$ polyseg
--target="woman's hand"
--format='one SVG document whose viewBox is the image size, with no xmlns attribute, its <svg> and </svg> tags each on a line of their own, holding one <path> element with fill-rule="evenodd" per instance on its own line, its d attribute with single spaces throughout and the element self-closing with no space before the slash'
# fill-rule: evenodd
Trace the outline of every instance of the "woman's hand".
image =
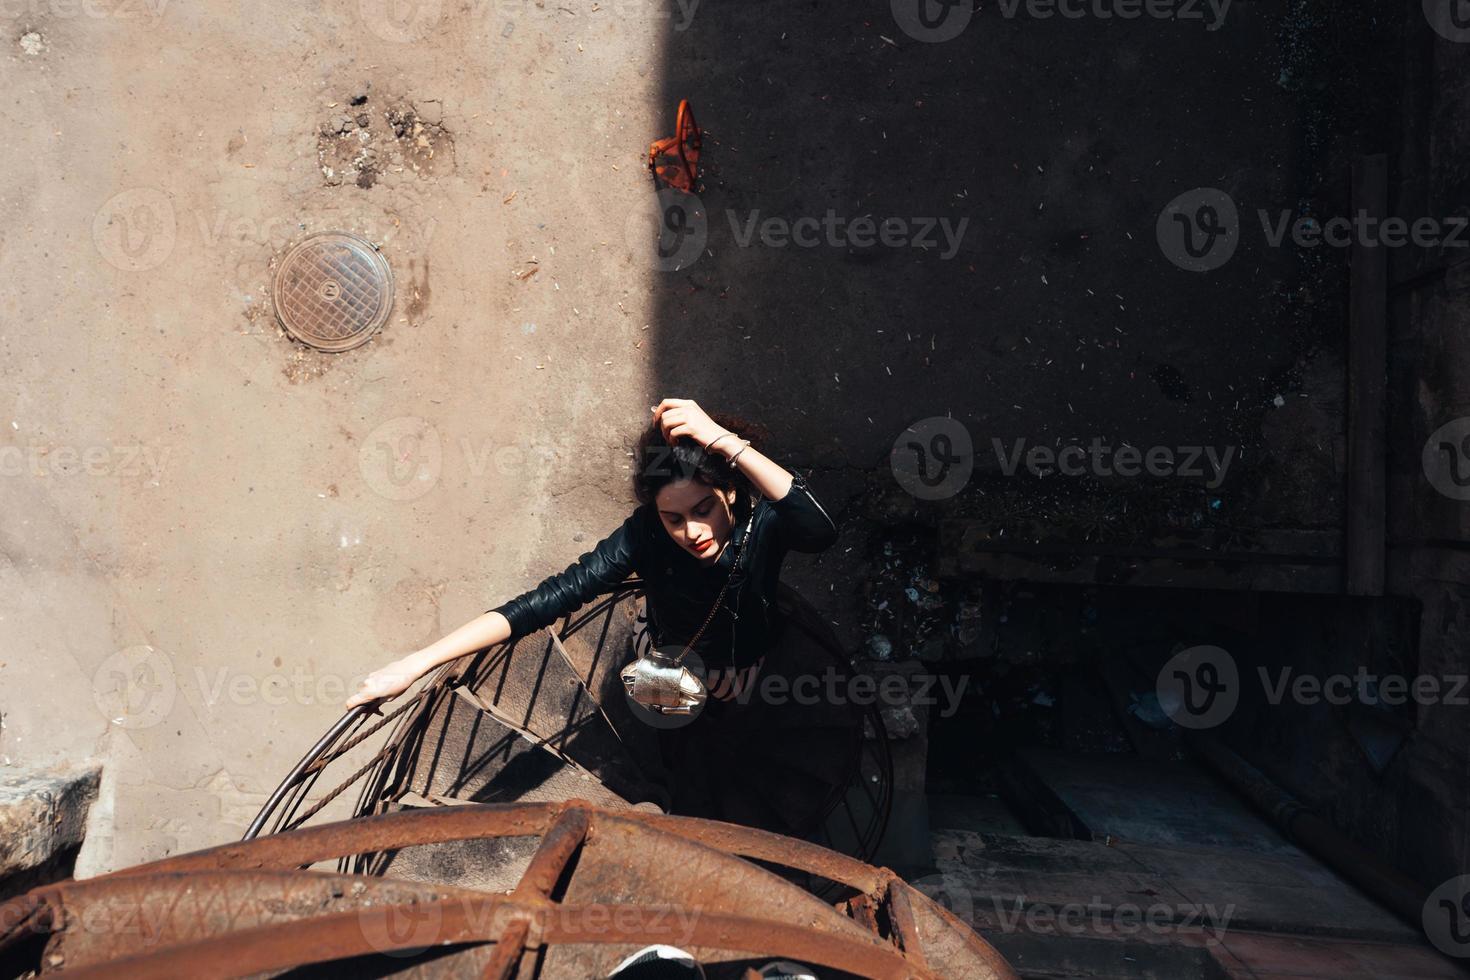
<svg viewBox="0 0 1470 980">
<path fill-rule="evenodd" d="M 369 674 L 361 683 L 359 691 L 348 699 L 345 706 L 349 710 L 355 706 L 373 701 L 392 698 L 403 692 L 415 682 L 423 671 L 406 657 L 392 662 Z"/>
<path fill-rule="evenodd" d="M 665 441 L 671 444 L 679 437 L 687 436 L 703 448 L 707 448 L 717 438 L 727 435 L 729 431 L 713 421 L 707 413 L 691 399 L 667 398 L 652 408 L 655 421 L 660 424 Z M 722 440 L 718 448 L 723 451 L 728 443 L 732 450 L 741 446 L 740 440 L 733 435 Z"/>
</svg>

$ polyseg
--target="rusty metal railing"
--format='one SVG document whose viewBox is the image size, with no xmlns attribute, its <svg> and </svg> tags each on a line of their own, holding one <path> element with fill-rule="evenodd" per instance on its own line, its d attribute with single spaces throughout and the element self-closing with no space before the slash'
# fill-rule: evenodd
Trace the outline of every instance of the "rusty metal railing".
<svg viewBox="0 0 1470 980">
<path fill-rule="evenodd" d="M 1015 979 L 1002 956 L 958 919 L 891 872 L 807 843 L 720 822 L 601 808 L 575 799 L 560 803 L 466 805 L 393 813 L 310 827 L 172 857 L 96 878 L 47 884 L 0 905 L 0 962 L 42 976 L 63 968 L 68 976 L 193 977 L 264 975 L 388 975 L 544 978 L 605 976 L 622 957 L 653 941 L 691 950 L 712 976 L 751 976 L 762 962 L 777 958 L 805 963 L 823 977 Z M 448 884 L 301 870 L 312 865 L 361 853 L 528 838 L 537 843 L 518 865 L 514 888 L 494 894 Z M 768 870 L 767 865 L 838 883 L 845 892 L 827 903 Z"/>
<path fill-rule="evenodd" d="M 454 768 L 454 761 L 441 759 L 446 730 L 465 712 L 486 711 L 508 727 L 573 767 L 584 768 L 602 784 L 620 788 L 638 781 L 610 757 L 587 762 L 585 746 L 618 736 L 596 694 L 607 690 L 605 680 L 623 661 L 619 614 L 641 590 L 635 578 L 612 593 L 564 618 L 555 631 L 556 642 L 538 635 L 483 650 L 437 669 L 423 684 L 379 716 L 374 707 L 358 706 L 341 717 L 288 773 L 247 828 L 244 840 L 300 829 L 319 817 L 333 801 L 355 786 L 359 792 L 350 815 L 361 818 L 399 809 L 406 798 L 437 796 L 443 804 L 474 798 L 475 787 L 484 783 L 478 760 L 464 761 L 446 777 L 440 770 Z M 868 706 L 854 723 L 869 729 L 877 737 L 861 737 L 845 778 L 836 781 L 811 826 L 802 828 L 800 836 L 866 860 L 874 854 L 884 834 L 892 801 L 892 770 L 882 722 L 875 706 Z M 337 870 L 382 871 L 382 854 L 366 853 L 341 857 Z M 559 694 L 545 690 L 544 675 L 563 670 L 560 661 L 567 661 L 579 687 Z M 847 667 L 846 658 L 831 636 L 815 636 L 834 662 Z M 329 772 L 335 783 L 320 793 L 315 788 Z M 580 756 L 569 744 L 576 733 L 582 733 Z M 427 786 L 440 786 L 440 794 L 418 793 Z M 546 712 L 541 708 L 556 696 L 561 698 Z M 527 689 L 525 698 L 507 688 Z M 786 591 L 784 601 L 799 601 Z"/>
</svg>

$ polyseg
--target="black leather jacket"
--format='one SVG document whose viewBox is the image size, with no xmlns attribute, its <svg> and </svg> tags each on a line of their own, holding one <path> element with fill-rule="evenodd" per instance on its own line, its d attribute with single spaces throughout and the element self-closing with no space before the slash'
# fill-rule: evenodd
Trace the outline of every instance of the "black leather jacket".
<svg viewBox="0 0 1470 980">
<path fill-rule="evenodd" d="M 731 579 L 722 606 L 695 650 L 710 668 L 745 667 L 763 655 L 780 636 L 785 623 L 774 602 L 780 568 L 787 550 L 814 553 L 830 547 L 838 537 L 835 525 L 798 472 L 787 495 L 777 500 L 758 499 L 748 541 L 744 529 L 750 515 L 748 498 L 742 492 L 736 500 L 734 538 L 713 565 L 705 566 L 669 537 L 653 504 L 640 505 L 618 528 L 568 568 L 543 580 L 536 588 L 494 608 L 509 620 L 515 638 L 549 625 L 602 594 L 614 591 L 632 574 L 644 582 L 651 629 L 657 644 L 685 644 L 703 623 L 731 569 L 736 545 L 745 540 L 739 571 Z"/>
</svg>

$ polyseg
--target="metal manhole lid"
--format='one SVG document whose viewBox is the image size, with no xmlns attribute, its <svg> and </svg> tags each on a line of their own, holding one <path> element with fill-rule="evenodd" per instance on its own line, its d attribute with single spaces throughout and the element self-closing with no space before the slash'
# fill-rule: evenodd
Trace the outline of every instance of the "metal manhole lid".
<svg viewBox="0 0 1470 980">
<path fill-rule="evenodd" d="M 312 235 L 290 249 L 282 260 L 274 278 L 272 296 L 278 321 L 293 337 L 317 349 L 332 352 L 347 351 L 367 341 L 389 318 L 393 301 L 393 278 L 386 259 L 368 242 L 351 234 L 331 232 Z"/>
</svg>

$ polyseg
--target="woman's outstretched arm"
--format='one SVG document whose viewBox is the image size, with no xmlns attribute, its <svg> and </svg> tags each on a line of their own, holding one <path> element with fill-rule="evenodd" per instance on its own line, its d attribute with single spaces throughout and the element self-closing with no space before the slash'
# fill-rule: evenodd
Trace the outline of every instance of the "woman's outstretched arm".
<svg viewBox="0 0 1470 980">
<path fill-rule="evenodd" d="M 389 663 L 366 678 L 360 691 L 347 700 L 346 707 L 399 695 L 424 674 L 453 659 L 508 640 L 533 633 L 581 607 L 596 596 L 615 590 L 636 569 L 641 546 L 648 532 L 642 509 L 636 510 L 615 530 L 563 571 L 547 577 L 538 586 L 488 611 L 423 649 Z"/>
<path fill-rule="evenodd" d="M 511 624 L 502 613 L 493 610 L 484 613 L 424 648 L 385 665 L 372 673 L 363 681 L 359 691 L 349 698 L 345 706 L 349 709 L 359 704 L 395 696 L 403 692 L 420 677 L 444 663 L 477 650 L 506 641 L 512 636 Z"/>
</svg>

